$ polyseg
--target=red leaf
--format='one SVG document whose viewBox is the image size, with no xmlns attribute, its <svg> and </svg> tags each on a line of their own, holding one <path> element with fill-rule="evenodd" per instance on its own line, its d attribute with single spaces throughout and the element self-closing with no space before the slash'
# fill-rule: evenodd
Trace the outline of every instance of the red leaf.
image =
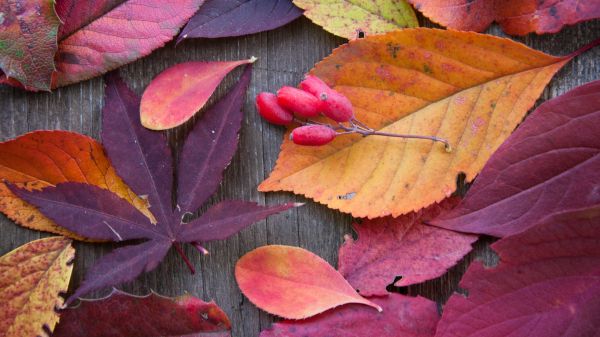
<svg viewBox="0 0 600 337">
<path fill-rule="evenodd" d="M 207 303 L 189 295 L 176 298 L 163 297 L 153 293 L 143 297 L 135 296 L 115 290 L 108 297 L 98 300 L 82 300 L 79 306 L 62 310 L 60 322 L 52 336 L 57 337 L 73 337 L 77 336 L 96 337 L 142 337 L 177 336 L 193 334 L 198 337 L 206 335 L 215 337 L 228 336 L 231 325 L 227 315 L 213 302 Z"/>
<path fill-rule="evenodd" d="M 190 62 L 178 64 L 167 69 L 155 77 L 143 93 L 140 109 L 142 125 L 152 130 L 162 130 L 172 128 L 182 124 L 188 120 L 199 110 L 204 106 L 218 85 L 229 72 L 240 65 L 255 62 L 254 58 L 246 60 L 223 62 Z"/>
<path fill-rule="evenodd" d="M 389 337 L 429 337 L 434 335 L 436 325 L 439 319 L 436 304 L 429 300 L 420 297 L 416 298 L 393 294 L 387 297 L 372 300 L 383 308 L 383 312 L 379 313 L 369 308 L 359 305 L 353 304 L 334 309 L 310 318 L 298 321 L 284 321 L 274 324 L 270 329 L 262 331 L 259 337 L 305 337 L 358 336 Z"/>
<path fill-rule="evenodd" d="M 439 337 L 483 336 L 488 337 L 569 337 L 596 336 L 600 328 L 600 246 L 600 207 L 593 209 L 573 211 L 551 216 L 522 233 L 507 237 L 491 246 L 500 256 L 500 265 L 494 268 L 485 268 L 480 262 L 470 266 L 459 286 L 469 291 L 467 296 L 456 294 L 452 296 L 446 306 L 436 334 Z"/>
<path fill-rule="evenodd" d="M 482 32 L 494 21 L 498 22 L 506 33 L 516 35 L 524 35 L 534 32 L 538 34 L 558 32 L 564 25 L 572 25 L 582 21 L 600 18 L 600 3 L 596 1 L 562 0 L 541 1 L 535 0 L 494 0 L 476 1 L 460 0 L 450 2 L 446 0 L 409 0 L 416 8 L 433 21 L 452 29 L 477 31 Z"/>
<path fill-rule="evenodd" d="M 16 79 L 27 88 L 33 90 L 50 90 L 52 72 L 54 71 L 54 55 L 57 49 L 57 33 L 60 22 L 54 11 L 53 1 L 16 0 L 18 1 L 0 1 L 0 67 L 8 77 Z M 0 77 L 4 77 L 1 72 Z"/>
<path fill-rule="evenodd" d="M 477 236 L 459 233 L 426 225 L 422 221 L 435 217 L 459 202 L 458 198 L 445 199 L 440 205 L 435 204 L 422 211 L 410 213 L 397 218 L 389 217 L 365 220 L 360 224 L 352 224 L 358 235 L 357 242 L 347 235 L 345 244 L 340 247 L 338 269 L 348 282 L 364 296 L 382 296 L 387 295 L 386 286 L 393 282 L 396 276 L 403 276 L 395 285 L 400 286 L 406 286 L 422 282 L 442 275 L 472 249 L 471 244 L 477 240 Z"/>
<path fill-rule="evenodd" d="M 597 189 L 600 184 L 600 138 L 597 133 L 600 128 L 600 81 L 595 81 L 577 88 L 563 95 L 546 102 L 537 108 L 512 135 L 507 139 L 490 159 L 460 205 L 455 209 L 432 222 L 434 225 L 454 230 L 497 236 L 501 237 L 522 231 L 546 215 L 570 209 L 589 207 L 600 204 L 600 194 Z"/>
<path fill-rule="evenodd" d="M 242 292 L 258 307 L 272 314 L 291 319 L 303 319 L 320 313 L 343 304 L 358 303 L 370 306 L 381 311 L 379 306 L 361 297 L 339 273 L 324 260 L 318 256 L 302 248 L 279 245 L 271 245 L 257 248 L 243 256 L 236 264 L 235 277 Z"/>
</svg>

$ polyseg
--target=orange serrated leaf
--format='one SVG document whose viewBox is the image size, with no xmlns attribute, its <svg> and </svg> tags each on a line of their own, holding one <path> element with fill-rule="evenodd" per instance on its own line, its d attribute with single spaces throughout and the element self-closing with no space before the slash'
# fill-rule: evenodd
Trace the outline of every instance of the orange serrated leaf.
<svg viewBox="0 0 600 337">
<path fill-rule="evenodd" d="M 59 295 L 67 291 L 73 266 L 72 262 L 75 252 L 71 245 L 71 241 L 63 237 L 51 237 L 30 242 L 0 257 L 0 336 L 22 337 L 37 336 L 47 336 L 44 326 L 51 331 L 59 320 L 59 316 L 55 309 L 63 306 L 63 298 Z"/>
<path fill-rule="evenodd" d="M 338 271 L 318 256 L 302 248 L 280 245 L 270 245 L 258 248 L 246 254 L 237 262 L 235 270 L 235 277 L 242 292 L 258 307 L 272 314 L 291 319 L 303 319 L 344 304 L 355 303 L 368 305 L 379 311 L 383 310 L 378 305 L 360 296 Z"/>
<path fill-rule="evenodd" d="M 30 190 L 43 188 L 65 182 L 78 182 L 91 184 L 111 191 L 128 201 L 151 219 L 154 219 L 148 208 L 148 202 L 134 194 L 116 173 L 105 154 L 101 145 L 93 139 L 76 133 L 63 131 L 36 131 L 8 141 L 0 143 L 0 211 L 17 223 L 28 228 L 60 234 L 79 240 L 83 238 L 59 226 L 43 215 L 33 206 L 27 203 L 13 194 L 2 181 L 6 180 L 20 187 L 24 187 Z"/>
<path fill-rule="evenodd" d="M 416 28 L 355 40 L 337 49 L 310 71 L 350 98 L 354 106 L 356 118 L 378 131 L 406 134 L 432 135 L 449 140 L 454 151 L 447 153 L 442 144 L 421 140 L 380 137 L 341 136 L 328 145 L 315 148 L 294 145 L 285 135 L 280 155 L 272 174 L 259 187 L 260 191 L 289 191 L 304 195 L 330 207 L 360 217 L 396 216 L 420 209 L 443 199 L 455 191 L 457 174 L 465 172 L 467 181 L 474 179 L 490 156 L 521 121 L 552 77 L 571 57 L 553 57 L 507 39 L 475 33 Z"/>
</svg>

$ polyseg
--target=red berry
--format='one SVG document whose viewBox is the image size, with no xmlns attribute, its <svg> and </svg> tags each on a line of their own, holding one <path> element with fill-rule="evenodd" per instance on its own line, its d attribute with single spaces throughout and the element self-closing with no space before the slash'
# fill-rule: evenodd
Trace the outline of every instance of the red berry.
<svg viewBox="0 0 600 337">
<path fill-rule="evenodd" d="M 338 122 L 346 122 L 350 120 L 354 117 L 353 108 L 351 103 L 349 99 L 345 96 L 332 89 L 329 91 L 320 95 L 320 99 L 322 100 L 321 108 L 321 112 L 326 116 L 331 119 Z"/>
<path fill-rule="evenodd" d="M 282 107 L 278 104 L 276 95 L 271 93 L 266 92 L 262 92 L 257 95 L 256 100 L 256 104 L 259 114 L 265 119 L 271 123 L 279 125 L 286 125 L 291 123 L 293 119 L 293 114 Z"/>
<path fill-rule="evenodd" d="M 299 116 L 307 118 L 317 116 L 319 113 L 321 102 L 318 98 L 306 92 L 299 89 L 287 86 L 283 86 L 277 93 L 277 97 L 279 105 L 293 112 Z"/>
<path fill-rule="evenodd" d="M 318 98 L 323 93 L 332 90 L 328 85 L 319 78 L 313 75 L 307 75 L 304 80 L 300 83 L 301 89 L 309 93 Z"/>
<path fill-rule="evenodd" d="M 330 127 L 323 125 L 306 125 L 294 129 L 290 135 L 290 138 L 295 144 L 309 146 L 319 146 L 324 145 L 332 141 L 336 137 L 337 133 Z"/>
</svg>

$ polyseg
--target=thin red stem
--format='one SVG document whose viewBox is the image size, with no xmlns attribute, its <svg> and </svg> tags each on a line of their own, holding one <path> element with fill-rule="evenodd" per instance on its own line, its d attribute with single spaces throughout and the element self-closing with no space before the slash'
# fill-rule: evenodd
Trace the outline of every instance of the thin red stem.
<svg viewBox="0 0 600 337">
<path fill-rule="evenodd" d="M 593 41 L 573 52 L 565 56 L 564 58 L 572 58 L 582 54 L 583 53 L 595 47 L 600 45 L 600 38 L 597 39 Z"/>
<path fill-rule="evenodd" d="M 182 258 L 187 266 L 190 270 L 191 274 L 195 274 L 195 269 L 194 267 L 188 258 L 185 254 L 181 246 L 178 242 L 174 242 L 173 245 L 178 253 Z"/>
<path fill-rule="evenodd" d="M 445 139 L 439 137 L 433 136 L 412 135 L 402 134 L 398 134 L 383 132 L 376 131 L 371 129 L 367 130 L 362 129 L 355 126 L 349 127 L 340 124 L 340 126 L 345 132 L 339 134 L 353 133 L 357 133 L 366 136 L 382 136 L 402 138 L 413 139 L 419 139 L 430 140 L 435 142 L 439 142 L 443 143 L 447 152 L 451 152 L 452 148 L 449 142 Z"/>
</svg>

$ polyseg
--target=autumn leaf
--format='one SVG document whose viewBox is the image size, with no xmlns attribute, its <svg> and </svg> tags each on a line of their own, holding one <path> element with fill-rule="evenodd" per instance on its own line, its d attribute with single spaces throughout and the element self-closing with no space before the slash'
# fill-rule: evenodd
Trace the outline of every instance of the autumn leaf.
<svg viewBox="0 0 600 337">
<path fill-rule="evenodd" d="M 28 1 L 19 0 L 15 1 L 1 1 L 0 6 L 0 67 L 8 77 L 16 79 L 28 89 L 37 90 L 50 90 L 52 72 L 54 71 L 54 55 L 57 50 L 57 33 L 60 21 L 55 12 L 53 1 Z"/>
<path fill-rule="evenodd" d="M 66 303 L 93 290 L 130 281 L 143 272 L 154 269 L 173 245 L 193 272 L 193 267 L 183 253 L 180 243 L 190 243 L 200 248 L 202 242 L 225 239 L 251 224 L 268 216 L 292 208 L 294 204 L 267 207 L 244 201 L 223 201 L 211 207 L 198 218 L 184 223 L 184 215 L 198 209 L 210 195 L 205 192 L 205 185 L 194 181 L 193 188 L 187 190 L 191 194 L 185 208 L 171 206 L 173 170 L 171 151 L 163 134 L 147 130 L 140 124 L 139 113 L 140 99 L 114 74 L 108 77 L 102 125 L 102 140 L 110 159 L 119 175 L 137 194 L 146 196 L 157 224 L 153 224 L 129 203 L 109 191 L 84 183 L 63 183 L 37 191 L 30 191 L 11 186 L 11 190 L 21 198 L 37 207 L 44 215 L 63 227 L 85 237 L 100 240 L 123 241 L 137 239 L 146 240 L 136 245 L 123 246 L 104 256 L 89 269 L 82 284 Z M 190 176 L 205 182 L 208 190 L 214 191 L 222 179 L 222 172 L 230 161 L 237 147 L 237 137 L 243 115 L 241 109 L 252 70 L 248 66 L 237 84 L 221 101 L 206 112 L 187 138 L 180 158 L 182 162 L 180 168 L 186 167 L 189 160 L 205 170 L 182 170 L 178 171 L 179 183 L 190 180 Z M 193 151 L 200 148 L 208 148 L 208 151 Z"/>
<path fill-rule="evenodd" d="M 344 304 L 357 303 L 370 306 L 381 312 L 381 308 L 376 304 L 361 297 L 339 273 L 324 260 L 318 256 L 304 249 L 296 247 L 279 245 L 271 245 L 258 248 L 248 253 L 238 260 L 235 270 L 235 276 L 242 293 L 248 297 L 257 307 L 275 315 L 290 319 L 303 319 Z"/>
<path fill-rule="evenodd" d="M 45 336 L 52 331 L 59 320 L 59 316 L 55 309 L 63 305 L 61 294 L 66 293 L 73 268 L 74 250 L 71 246 L 71 241 L 63 237 L 50 237 L 30 242 L 0 257 L 0 336 L 28 337 L 33 336 Z"/>
<path fill-rule="evenodd" d="M 261 332 L 260 337 L 302 337 L 306 336 L 317 337 L 343 336 L 412 337 L 433 337 L 439 317 L 435 303 L 422 297 L 410 297 L 397 294 L 391 294 L 383 298 L 373 298 L 374 302 L 383 308 L 383 312 L 379 313 L 362 305 L 353 304 L 342 306 L 307 319 L 296 321 L 284 321 L 276 323 L 270 328 Z"/>
<path fill-rule="evenodd" d="M 77 182 L 93 185 L 109 190 L 130 203 L 147 216 L 152 218 L 146 201 L 135 195 L 116 173 L 100 144 L 91 138 L 80 134 L 64 131 L 35 131 L 5 142 L 0 143 L 0 211 L 17 223 L 28 228 L 60 234 L 76 239 L 85 239 L 80 236 L 59 226 L 42 214 L 34 207 L 14 195 L 3 182 L 9 181 L 19 187 L 34 190 L 56 185 L 65 182 Z"/>
<path fill-rule="evenodd" d="M 539 106 L 507 140 L 490 159 L 460 205 L 452 211 L 431 222 L 435 225 L 454 230 L 484 234 L 502 237 L 522 231 L 534 224 L 540 219 L 551 214 L 569 209 L 592 207 L 600 205 L 600 195 L 597 190 L 600 183 L 600 140 L 597 133 L 600 128 L 600 80 L 579 87 Z"/>
<path fill-rule="evenodd" d="M 366 36 L 385 33 L 401 28 L 418 26 L 418 22 L 414 12 L 409 4 L 404 0 L 330 0 L 326 1 L 316 0 L 293 0 L 294 4 L 305 10 L 304 15 L 310 19 L 316 24 L 321 26 L 327 31 L 336 35 L 350 39 L 354 39 L 359 37 L 359 33 L 364 33 Z"/>
<path fill-rule="evenodd" d="M 187 121 L 199 110 L 204 106 L 214 91 L 226 75 L 237 66 L 255 62 L 255 58 L 245 60 L 224 62 L 192 62 L 180 63 L 165 70 L 155 77 L 143 93 L 140 106 L 141 122 L 145 127 L 155 130 L 163 130 L 176 127 Z"/>
<path fill-rule="evenodd" d="M 302 11 L 293 5 L 292 0 L 207 0 L 189 21 L 180 34 L 177 40 L 178 43 L 185 39 L 194 38 L 215 38 L 248 35 L 277 28 L 286 24 L 296 19 L 302 15 Z"/>
<path fill-rule="evenodd" d="M 319 148 L 297 146 L 285 136 L 277 163 L 269 178 L 259 185 L 259 191 L 292 191 L 356 217 L 376 218 L 389 215 L 396 216 L 420 209 L 450 196 L 455 189 L 457 174 L 465 173 L 467 182 L 473 180 L 490 156 L 520 122 L 554 74 L 577 53 L 561 58 L 547 55 L 507 39 L 475 33 L 416 28 L 351 41 L 317 64 L 311 73 L 321 78 L 347 96 L 354 106 L 356 118 L 378 131 L 403 134 L 432 135 L 449 140 L 454 151 L 447 153 L 442 144 L 421 140 L 404 140 L 385 137 L 347 135 Z"/>
<path fill-rule="evenodd" d="M 500 256 L 500 264 L 493 268 L 487 268 L 477 262 L 470 266 L 459 286 L 468 291 L 468 296 L 457 294 L 453 295 L 446 305 L 436 333 L 437 337 L 464 336 L 565 337 L 595 336 L 600 328 L 600 322 L 597 318 L 600 313 L 600 208 L 573 211 L 552 215 L 524 232 L 502 239 L 491 246 Z"/>
<path fill-rule="evenodd" d="M 230 336 L 229 332 L 231 325 L 227 315 L 213 302 L 207 303 L 190 295 L 186 295 L 176 298 L 165 297 L 152 293 L 146 296 L 136 296 L 116 290 L 108 296 L 98 300 L 82 300 L 78 306 L 62 310 L 60 314 L 60 323 L 56 328 L 53 337 L 71 337 L 76 336 L 99 337 L 172 337 L 184 335 L 189 336 L 208 336 L 221 337 Z M 125 317 L 127 322 L 122 321 Z"/>
<path fill-rule="evenodd" d="M 524 35 L 534 32 L 538 34 L 549 33 L 556 33 L 566 25 L 572 25 L 583 21 L 600 18 L 600 3 L 596 1 L 558 0 L 548 1 L 526 0 L 513 1 L 499 0 L 473 1 L 461 0 L 449 2 L 445 0 L 408 0 L 418 10 L 435 22 L 452 29 L 482 32 L 494 21 L 498 22 L 506 33 L 514 35 Z"/>
<path fill-rule="evenodd" d="M 61 19 L 67 22 L 66 27 L 62 29 L 56 56 L 56 71 L 53 75 L 51 88 L 55 88 L 78 82 L 98 76 L 147 55 L 173 38 L 179 30 L 196 11 L 205 0 L 185 0 L 173 1 L 151 0 L 103 0 L 93 4 L 72 0 L 61 0 L 57 7 L 57 13 Z M 0 78 L 0 83 L 20 84 Z"/>
<path fill-rule="evenodd" d="M 422 221 L 431 219 L 450 209 L 458 203 L 458 198 L 445 199 L 440 205 L 435 204 L 424 210 L 404 215 L 397 218 L 389 217 L 366 220 L 359 224 L 352 224 L 358 235 L 358 240 L 354 240 L 348 235 L 345 242 L 340 248 L 339 253 L 338 270 L 354 288 L 359 290 L 360 294 L 364 296 L 384 296 L 388 294 L 386 287 L 393 282 L 398 275 L 402 278 L 393 285 L 398 286 L 406 286 L 423 282 L 443 275 L 449 267 L 453 266 L 472 249 L 471 244 L 477 240 L 477 236 L 458 233 L 425 225 Z"/>
</svg>

